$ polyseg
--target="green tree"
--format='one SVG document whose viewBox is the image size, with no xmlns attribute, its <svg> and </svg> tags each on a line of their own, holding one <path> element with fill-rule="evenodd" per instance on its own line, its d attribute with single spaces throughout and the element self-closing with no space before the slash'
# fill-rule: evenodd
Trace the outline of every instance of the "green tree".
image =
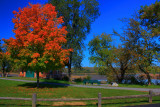
<svg viewBox="0 0 160 107">
<path fill-rule="evenodd" d="M 127 24 L 126 29 L 124 29 L 123 44 L 127 46 L 125 47 L 129 47 L 128 50 L 132 55 L 132 59 L 133 63 L 132 65 L 133 69 L 134 69 L 138 68 L 141 72 L 145 74 L 148 80 L 148 85 L 152 84 L 151 83 L 151 79 L 150 74 L 152 69 L 151 69 L 153 65 L 156 58 L 156 46 L 157 48 L 156 38 L 154 37 L 152 37 L 152 33 L 151 30 L 145 28 L 139 23 L 142 21 L 137 18 L 139 17 L 134 17 L 136 18 L 131 18 L 128 20 L 126 20 Z"/>
<path fill-rule="evenodd" d="M 11 71 L 12 70 L 11 61 L 7 54 L 7 49 L 6 51 L 7 48 L 1 45 L 1 40 L 0 42 L 0 71 L 2 71 L 2 77 L 4 77 L 5 73 L 7 73 Z M 6 75 L 7 77 L 7 74 Z"/>
<path fill-rule="evenodd" d="M 144 72 L 144 69 L 148 68 L 147 70 L 149 69 L 151 73 L 152 67 L 150 65 L 152 64 L 153 67 L 153 62 L 155 62 L 154 60 L 159 58 L 157 52 L 158 54 L 160 49 L 159 47 L 159 43 L 157 42 L 158 38 L 157 38 L 160 34 L 160 1 L 156 1 L 155 3 L 148 6 L 142 6 L 139 12 L 140 23 L 144 29 L 145 28 L 146 28 L 145 31 L 143 29 L 143 41 L 144 39 L 143 46 L 144 48 L 143 53 L 144 58 L 143 59 L 145 63 L 146 61 L 146 65 L 149 65 L 147 66 L 143 65 L 139 67 L 143 70 Z M 148 84 L 150 84 L 149 82 Z"/>
<path fill-rule="evenodd" d="M 58 11 L 58 16 L 64 16 L 64 21 L 63 25 L 67 27 L 68 34 L 67 35 L 67 44 L 63 47 L 67 48 L 71 48 L 74 49 L 74 52 L 71 52 L 69 57 L 69 61 L 68 64 L 67 64 L 69 77 L 71 77 L 71 68 L 72 66 L 77 67 L 81 67 L 81 63 L 83 58 L 83 54 L 84 42 L 83 42 L 85 39 L 87 34 L 89 33 L 91 24 L 99 15 L 99 8 L 98 6 L 99 4 L 97 0 L 49 0 L 49 4 L 50 3 L 55 6 L 56 6 L 56 10 Z"/>
<path fill-rule="evenodd" d="M 2 44 L 0 39 L 0 54 L 2 51 Z M 1 58 L 1 57 L 0 56 L 0 58 Z"/>
<path fill-rule="evenodd" d="M 131 55 L 130 54 L 125 47 L 126 46 L 120 46 L 117 48 L 112 46 L 111 44 L 112 42 L 111 35 L 103 34 L 96 36 L 89 42 L 89 50 L 91 55 L 90 59 L 91 63 L 95 63 L 99 68 L 100 72 L 103 74 L 107 74 L 107 79 L 112 78 L 112 79 L 116 78 L 120 84 L 124 79 L 125 75 L 125 74 L 129 68 Z"/>
<path fill-rule="evenodd" d="M 147 6 L 142 6 L 139 12 L 141 21 L 141 24 L 147 27 L 149 31 L 150 29 L 152 33 L 151 37 L 152 36 L 159 35 L 160 33 L 160 1 L 156 1 L 155 3 L 148 6 L 146 5 Z"/>
<path fill-rule="evenodd" d="M 2 56 L 2 50 L 1 39 L 0 42 L 0 68 L 1 70 L 1 66 Z"/>
<path fill-rule="evenodd" d="M 0 39 L 0 53 L 2 50 L 2 44 Z"/>
</svg>

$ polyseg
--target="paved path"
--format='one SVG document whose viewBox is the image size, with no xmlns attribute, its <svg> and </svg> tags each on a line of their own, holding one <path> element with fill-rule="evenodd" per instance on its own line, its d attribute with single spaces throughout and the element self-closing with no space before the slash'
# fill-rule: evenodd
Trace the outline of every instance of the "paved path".
<svg viewBox="0 0 160 107">
<path fill-rule="evenodd" d="M 83 85 L 69 84 L 55 83 L 43 82 L 39 82 L 45 84 L 50 84 L 64 86 L 72 86 L 77 87 L 92 88 L 97 88 L 110 89 L 114 89 L 129 90 L 142 91 L 146 91 L 153 90 L 153 92 L 158 93 L 160 93 L 160 87 L 159 89 L 155 89 L 141 88 L 134 88 L 120 87 L 108 87 L 104 85 L 102 86 L 103 85 L 99 86 L 93 86 Z M 4 78 L 0 78 L 1 79 L 8 80 L 19 81 L 28 82 L 32 82 L 33 83 L 37 81 L 34 81 L 26 80 L 16 79 L 12 79 Z"/>
<path fill-rule="evenodd" d="M 110 89 L 115 89 L 128 90 L 142 91 L 146 91 L 153 90 L 154 93 L 160 93 L 160 89 L 154 89 L 140 88 L 134 88 L 120 87 L 114 87 L 100 86 L 93 86 L 79 85 L 72 85 L 71 83 L 71 86 L 80 87 L 84 87 L 93 88 L 97 88 Z"/>
</svg>

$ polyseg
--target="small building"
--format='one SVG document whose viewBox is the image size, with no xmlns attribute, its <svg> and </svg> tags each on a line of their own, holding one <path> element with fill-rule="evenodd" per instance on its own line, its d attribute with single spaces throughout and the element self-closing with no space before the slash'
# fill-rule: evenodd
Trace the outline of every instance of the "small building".
<svg viewBox="0 0 160 107">
<path fill-rule="evenodd" d="M 39 77 L 42 78 L 51 78 L 58 79 L 62 79 L 62 71 L 56 70 L 55 71 L 43 72 L 39 72 Z M 37 74 L 34 72 L 27 70 L 29 71 L 24 72 L 20 72 L 19 76 L 22 77 L 29 77 L 36 78 Z"/>
</svg>

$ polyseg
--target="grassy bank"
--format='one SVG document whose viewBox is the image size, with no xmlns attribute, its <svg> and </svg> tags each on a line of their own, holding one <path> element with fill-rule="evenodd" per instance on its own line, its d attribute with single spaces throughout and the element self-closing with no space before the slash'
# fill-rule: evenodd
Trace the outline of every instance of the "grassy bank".
<svg viewBox="0 0 160 107">
<path fill-rule="evenodd" d="M 31 98 L 33 93 L 37 93 L 38 98 L 97 98 L 97 96 L 99 92 L 102 93 L 102 97 L 119 96 L 132 95 L 136 95 L 147 94 L 146 92 L 142 92 L 125 90 L 121 90 L 101 89 L 88 88 L 70 87 L 65 87 L 59 86 L 47 85 L 41 84 L 39 89 L 38 90 L 35 86 L 37 85 L 34 83 L 30 83 L 13 81 L 7 80 L 0 80 L 0 97 L 16 97 Z M 103 100 L 102 102 L 102 106 L 107 107 L 124 106 L 131 105 L 148 104 L 148 99 L 146 98 L 134 98 L 130 99 L 126 99 L 110 100 Z M 37 102 L 38 104 L 38 106 L 63 106 L 80 105 L 91 107 L 94 106 L 96 107 L 97 105 L 96 106 L 97 101 L 82 101 L 78 102 Z M 29 101 L 8 100 L 0 100 L 0 106 L 22 106 L 27 107 L 31 106 L 31 102 Z M 153 99 L 153 103 L 160 103 L 160 97 L 154 97 Z"/>
<path fill-rule="evenodd" d="M 119 87 L 123 87 L 136 88 L 149 88 L 153 89 L 156 88 L 160 88 L 160 85 L 144 85 L 130 84 L 119 84 Z"/>
<path fill-rule="evenodd" d="M 70 82 L 61 80 L 47 79 L 40 78 L 39 81 L 42 82 L 48 82 L 59 83 L 70 84 Z M 37 79 L 38 78 L 25 77 L 6 77 L 9 79 L 17 79 L 26 80 L 35 81 L 36 83 Z"/>
<path fill-rule="evenodd" d="M 160 88 L 160 85 L 153 85 L 147 86 L 149 85 L 144 85 L 130 84 L 119 84 L 118 88 L 119 87 L 123 87 L 134 88 L 150 88 L 151 89 Z M 70 82 L 61 80 L 48 79 L 44 79 L 40 78 L 40 82 L 49 82 L 58 83 L 71 84 Z M 25 80 L 36 81 L 36 78 L 31 78 L 27 77 L 29 78 L 25 77 L 6 77 L 9 79 L 18 79 Z M 81 84 L 82 86 L 83 82 L 78 82 L 75 84 Z M 111 86 L 109 85 L 104 85 L 107 86 Z"/>
</svg>

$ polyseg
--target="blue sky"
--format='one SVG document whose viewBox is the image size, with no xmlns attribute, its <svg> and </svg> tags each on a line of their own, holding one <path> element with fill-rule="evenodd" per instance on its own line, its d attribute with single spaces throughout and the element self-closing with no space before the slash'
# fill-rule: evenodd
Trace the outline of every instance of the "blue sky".
<svg viewBox="0 0 160 107">
<path fill-rule="evenodd" d="M 93 35 L 97 35 L 105 32 L 106 33 L 111 34 L 113 30 L 114 29 L 120 33 L 123 31 L 121 29 L 123 25 L 124 24 L 120 22 L 119 19 L 124 18 L 128 18 L 132 17 L 133 14 L 140 9 L 140 6 L 149 5 L 155 2 L 157 0 L 97 0 L 99 1 L 100 13 L 101 15 L 96 19 L 94 23 L 92 23 L 91 28 L 90 34 L 88 34 L 86 40 L 85 39 L 86 48 L 84 51 L 84 58 L 82 64 L 82 66 L 87 67 L 93 67 L 94 65 L 90 63 L 88 59 L 90 55 L 89 54 L 88 48 L 87 45 L 89 41 L 93 38 Z M 19 6 L 20 7 L 22 8 L 27 6 L 29 2 L 33 4 L 39 3 L 42 4 L 46 3 L 49 0 L 0 0 L 0 39 L 5 38 L 5 39 L 9 39 L 10 37 L 14 37 L 14 33 L 12 31 L 13 27 L 14 29 L 14 25 L 12 22 L 13 14 L 13 10 L 18 10 Z M 113 43 L 117 45 L 119 43 L 119 39 L 115 37 L 114 38 L 115 41 Z"/>
</svg>

